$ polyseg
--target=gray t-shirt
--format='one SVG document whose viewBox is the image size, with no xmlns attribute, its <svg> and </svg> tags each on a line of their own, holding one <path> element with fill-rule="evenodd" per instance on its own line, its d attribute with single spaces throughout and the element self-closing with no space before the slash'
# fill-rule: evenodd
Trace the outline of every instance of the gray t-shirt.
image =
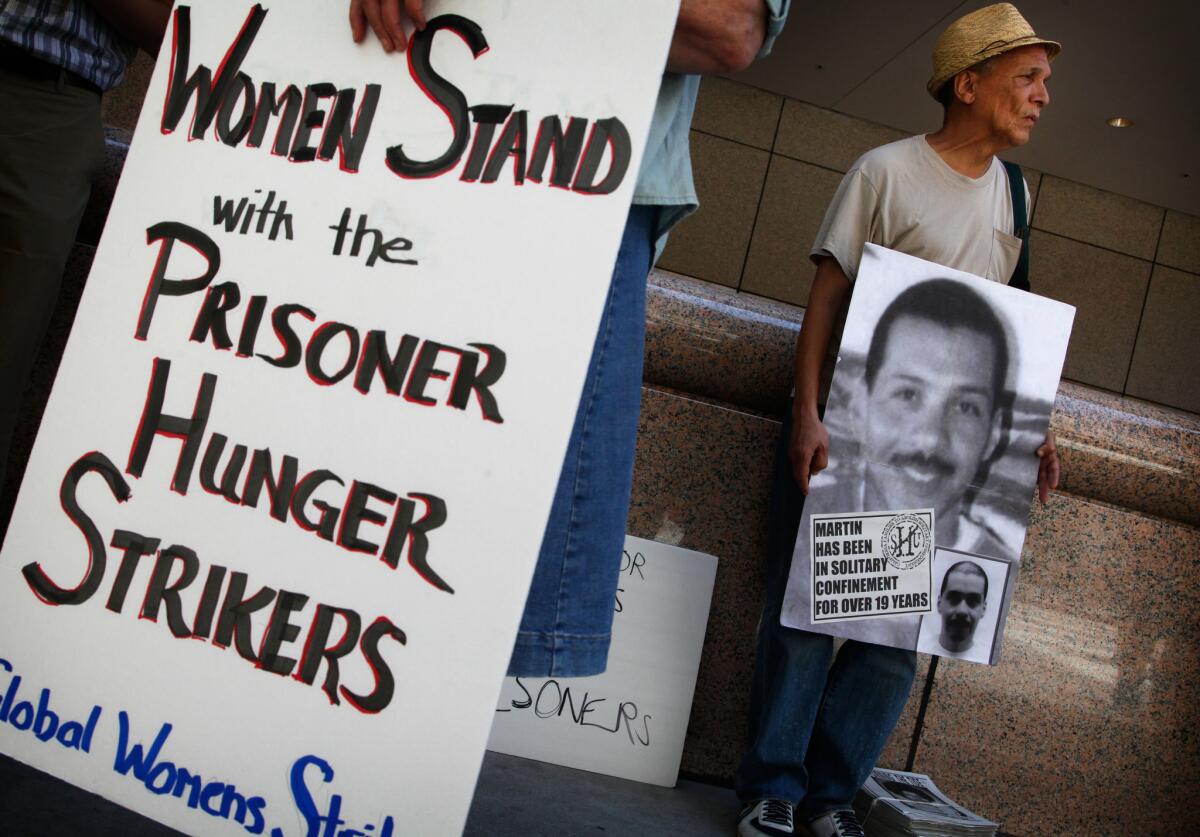
<svg viewBox="0 0 1200 837">
<path fill-rule="evenodd" d="M 997 157 L 981 178 L 971 178 L 954 170 L 930 147 L 924 135 L 904 139 L 873 149 L 862 156 L 844 176 L 828 208 L 809 255 L 816 261 L 821 257 L 834 257 L 852 282 L 856 278 L 863 245 L 868 242 L 995 281 L 1008 283 L 1020 256 L 1021 240 L 1014 235 L 1012 201 L 1007 173 Z M 845 319 L 844 307 L 836 322 L 822 376 L 820 395 L 822 402 L 826 399 Z"/>
</svg>

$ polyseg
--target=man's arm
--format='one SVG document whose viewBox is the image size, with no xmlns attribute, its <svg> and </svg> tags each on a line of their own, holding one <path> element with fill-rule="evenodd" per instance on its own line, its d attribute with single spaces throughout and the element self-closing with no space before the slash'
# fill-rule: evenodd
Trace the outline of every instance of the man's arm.
<svg viewBox="0 0 1200 837">
<path fill-rule="evenodd" d="M 789 441 L 789 454 L 795 478 L 803 493 L 807 496 L 810 476 L 824 469 L 828 463 L 829 436 L 818 414 L 818 401 L 821 371 L 832 337 L 835 321 L 850 291 L 850 281 L 835 258 L 825 257 L 818 264 L 798 339 L 795 363 L 795 390 L 792 431 Z"/>
<path fill-rule="evenodd" d="M 153 56 L 157 56 L 172 9 L 172 0 L 90 0 L 90 4 L 123 35 L 133 41 L 143 50 Z"/>
<path fill-rule="evenodd" d="M 747 67 L 754 59 L 763 45 L 767 29 L 767 7 L 762 0 L 682 0 L 676 27 L 669 52 L 667 69 L 674 72 L 693 74 L 712 74 L 738 71 Z"/>
</svg>

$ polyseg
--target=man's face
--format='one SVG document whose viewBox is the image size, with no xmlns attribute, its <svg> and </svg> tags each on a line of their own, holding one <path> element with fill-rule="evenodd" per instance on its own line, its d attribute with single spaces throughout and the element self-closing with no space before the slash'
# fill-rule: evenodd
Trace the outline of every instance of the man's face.
<svg viewBox="0 0 1200 837">
<path fill-rule="evenodd" d="M 1015 49 L 996 57 L 984 73 L 974 73 L 976 98 L 971 108 L 988 121 L 990 132 L 994 138 L 1010 148 L 1028 143 L 1033 128 L 1050 99 L 1047 86 L 1051 71 L 1045 48 L 1037 45 Z"/>
<path fill-rule="evenodd" d="M 976 330 L 939 324 L 927 319 L 904 315 L 894 320 L 878 372 L 867 392 L 864 447 L 868 499 L 871 508 L 894 509 L 934 507 L 940 520 L 945 514 L 947 523 L 957 515 L 961 501 L 981 462 L 992 454 L 1001 433 L 1001 413 L 993 402 L 992 377 L 997 358 L 992 341 Z"/>
<path fill-rule="evenodd" d="M 942 617 L 942 637 L 949 641 L 948 650 L 965 650 L 971 643 L 976 626 L 986 610 L 986 603 L 984 594 L 985 578 L 974 570 L 956 569 L 948 576 L 944 592 L 939 595 L 938 610 Z"/>
</svg>

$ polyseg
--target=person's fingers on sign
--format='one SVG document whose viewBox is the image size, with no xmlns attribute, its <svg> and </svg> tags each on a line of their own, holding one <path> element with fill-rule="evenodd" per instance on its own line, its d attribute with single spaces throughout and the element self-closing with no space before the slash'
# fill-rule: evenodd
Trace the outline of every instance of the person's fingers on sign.
<svg viewBox="0 0 1200 837">
<path fill-rule="evenodd" d="M 796 419 L 794 424 L 789 446 L 789 453 L 795 479 L 804 494 L 808 495 L 810 478 L 826 468 L 828 464 L 829 435 L 822 422 Z"/>
<path fill-rule="evenodd" d="M 1050 490 L 1058 488 L 1061 472 L 1061 465 L 1057 451 L 1055 434 L 1051 431 L 1047 431 L 1044 443 L 1036 451 L 1039 458 L 1038 487 L 1039 500 L 1043 503 L 1047 502 Z"/>
<path fill-rule="evenodd" d="M 416 30 L 424 30 L 426 23 L 422 0 L 349 0 L 349 19 L 353 40 L 360 44 L 366 36 L 368 25 L 380 42 L 385 52 L 402 51 L 406 49 L 408 41 L 404 28 L 405 18 L 411 21 Z"/>
</svg>

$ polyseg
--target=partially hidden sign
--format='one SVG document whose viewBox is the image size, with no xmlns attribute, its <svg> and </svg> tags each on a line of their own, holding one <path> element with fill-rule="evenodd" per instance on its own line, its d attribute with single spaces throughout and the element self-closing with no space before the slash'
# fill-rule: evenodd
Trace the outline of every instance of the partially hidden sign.
<svg viewBox="0 0 1200 837">
<path fill-rule="evenodd" d="M 534 565 L 637 173 L 677 10 L 675 1 L 426 3 L 429 24 L 405 54 L 385 55 L 377 43 L 352 44 L 342 4 L 312 0 L 263 5 L 227 1 L 177 4 L 0 558 L 0 750 L 185 832 L 201 834 L 455 834 L 461 832 Z"/>
<path fill-rule="evenodd" d="M 716 557 L 627 535 L 618 587 L 607 670 L 601 675 L 579 678 L 508 678 L 505 682 L 488 746 L 495 751 L 668 787 L 677 781 L 707 623 L 717 565 Z"/>
</svg>

